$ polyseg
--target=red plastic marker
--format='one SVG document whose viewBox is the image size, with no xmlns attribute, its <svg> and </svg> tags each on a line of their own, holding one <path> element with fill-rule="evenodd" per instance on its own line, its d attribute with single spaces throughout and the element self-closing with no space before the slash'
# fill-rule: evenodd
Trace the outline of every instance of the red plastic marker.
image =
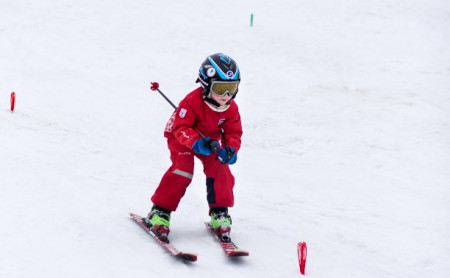
<svg viewBox="0 0 450 278">
<path fill-rule="evenodd" d="M 12 92 L 11 95 L 10 99 L 11 105 L 11 112 L 15 111 L 14 110 L 15 104 L 15 92 Z"/>
<path fill-rule="evenodd" d="M 306 242 L 299 242 L 297 246 L 297 250 L 299 265 L 301 274 L 305 275 L 305 270 L 307 254 L 307 247 Z"/>
</svg>

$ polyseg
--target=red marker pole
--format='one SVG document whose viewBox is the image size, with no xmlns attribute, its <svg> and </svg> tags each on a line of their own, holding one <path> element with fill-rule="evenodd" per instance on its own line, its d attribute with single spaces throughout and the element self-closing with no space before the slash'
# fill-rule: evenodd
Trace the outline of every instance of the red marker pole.
<svg viewBox="0 0 450 278">
<path fill-rule="evenodd" d="M 11 107 L 11 112 L 15 111 L 14 110 L 15 104 L 15 92 L 12 92 L 10 97 Z"/>
<path fill-rule="evenodd" d="M 306 242 L 299 242 L 297 246 L 297 252 L 299 265 L 301 274 L 305 275 L 305 270 L 307 254 L 307 247 Z"/>
</svg>

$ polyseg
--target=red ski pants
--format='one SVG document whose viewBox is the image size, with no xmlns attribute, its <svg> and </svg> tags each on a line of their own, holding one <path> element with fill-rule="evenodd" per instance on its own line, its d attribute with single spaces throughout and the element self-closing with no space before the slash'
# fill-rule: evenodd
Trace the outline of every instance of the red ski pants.
<svg viewBox="0 0 450 278">
<path fill-rule="evenodd" d="M 162 178 L 159 185 L 151 199 L 154 204 L 170 211 L 175 211 L 188 186 L 192 181 L 194 169 L 194 156 L 200 159 L 203 164 L 203 169 L 206 176 L 207 200 L 210 208 L 215 207 L 232 207 L 234 203 L 233 189 L 235 180 L 227 164 L 223 164 L 217 159 L 215 154 L 207 156 L 197 154 L 192 150 L 178 143 L 175 138 L 168 138 L 168 146 L 170 151 L 172 164 Z"/>
</svg>

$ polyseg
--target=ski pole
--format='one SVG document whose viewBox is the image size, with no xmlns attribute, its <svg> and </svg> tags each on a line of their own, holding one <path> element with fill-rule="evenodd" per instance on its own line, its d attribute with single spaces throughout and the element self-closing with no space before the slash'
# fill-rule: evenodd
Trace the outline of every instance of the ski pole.
<svg viewBox="0 0 450 278">
<path fill-rule="evenodd" d="M 229 161 L 231 158 L 233 154 L 230 150 L 230 148 L 227 144 L 226 146 L 226 142 L 224 142 L 225 148 L 227 151 L 226 161 Z M 225 138 L 224 130 L 223 129 L 219 130 L 221 131 L 222 138 Z M 219 157 L 215 158 L 218 159 L 220 159 L 221 161 L 223 160 Z"/>
<path fill-rule="evenodd" d="M 163 96 L 168 103 L 176 110 L 177 108 L 165 95 L 159 88 L 159 84 L 156 82 L 151 82 L 151 86 L 150 89 L 154 91 L 156 90 L 157 91 L 162 95 L 160 96 Z"/>
<path fill-rule="evenodd" d="M 177 106 L 173 104 L 169 98 L 165 96 L 165 95 L 159 88 L 159 84 L 156 82 L 151 82 L 150 90 L 151 89 L 152 91 L 156 91 L 155 90 L 159 92 L 161 96 L 163 96 L 166 101 L 176 110 L 177 110 Z M 219 151 L 218 146 L 214 145 L 211 145 L 209 142 L 208 144 L 212 152 L 215 153 Z M 206 136 L 198 130 L 196 128 L 192 128 L 204 139 L 206 139 Z"/>
</svg>

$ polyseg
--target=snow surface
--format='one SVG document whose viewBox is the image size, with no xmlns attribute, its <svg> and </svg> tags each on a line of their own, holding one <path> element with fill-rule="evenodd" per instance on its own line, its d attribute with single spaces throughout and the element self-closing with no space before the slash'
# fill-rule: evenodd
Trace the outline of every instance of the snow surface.
<svg viewBox="0 0 450 278">
<path fill-rule="evenodd" d="M 308 247 L 307 277 L 450 277 L 450 6 L 448 0 L 293 0 L 271 1 L 241 0 L 220 1 L 192 0 L 174 1 L 0 0 L 0 277 L 300 277 L 295 244 L 306 240 Z M 163 91 L 176 103 L 194 88 L 198 68 L 206 55 L 223 51 L 238 61 L 243 76 L 238 99 L 244 127 L 243 146 L 237 163 L 232 168 L 236 178 L 236 206 L 230 210 L 233 220 L 233 237 L 238 246 L 250 250 L 250 257 L 229 260 L 204 229 L 203 223 L 208 217 L 203 174 L 199 164 L 193 182 L 172 219 L 171 241 L 181 250 L 198 252 L 199 260 L 195 263 L 183 263 L 172 258 L 129 218 L 128 212 L 147 213 L 151 205 L 149 199 L 170 163 L 163 131 L 172 109 L 161 97 L 148 89 L 150 81 L 158 81 Z M 14 90 L 17 95 L 16 112 L 9 113 L 9 95 Z M 254 13 L 254 26 L 250 28 L 250 16 Z"/>
</svg>

